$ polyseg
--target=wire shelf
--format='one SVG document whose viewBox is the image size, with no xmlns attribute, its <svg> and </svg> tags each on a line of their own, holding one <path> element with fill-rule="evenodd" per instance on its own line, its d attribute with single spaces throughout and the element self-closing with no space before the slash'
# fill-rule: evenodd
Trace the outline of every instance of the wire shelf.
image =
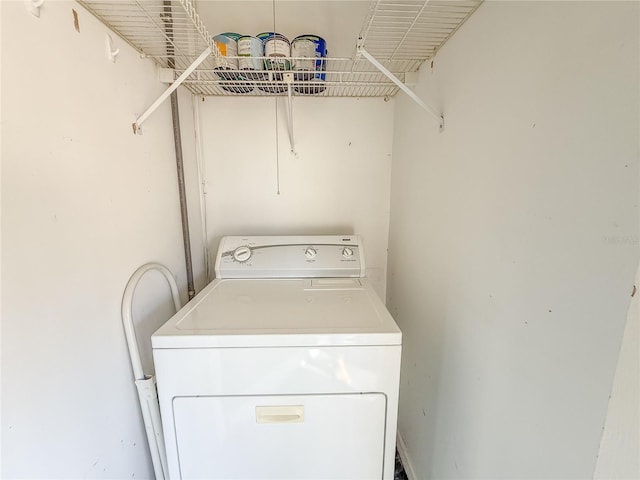
<svg viewBox="0 0 640 480">
<path fill-rule="evenodd" d="M 426 60 L 431 59 L 444 44 L 481 4 L 483 0 L 374 0 L 360 33 L 361 43 L 369 53 L 383 63 L 387 62 L 393 66 L 396 61 L 411 60 L 418 60 L 418 67 Z"/>
<path fill-rule="evenodd" d="M 337 58 L 327 58 L 319 62 L 325 63 L 318 71 L 292 70 L 252 70 L 200 68 L 193 72 L 182 84 L 193 93 L 202 96 L 235 95 L 244 96 L 260 96 L 287 95 L 290 83 L 293 95 L 328 97 L 390 97 L 397 93 L 398 87 L 367 61 L 363 59 Z M 280 61 L 289 61 L 292 65 L 304 58 L 294 57 L 280 57 Z M 397 70 L 396 75 L 404 81 L 404 73 Z M 233 60 L 241 57 L 225 57 Z M 175 75 L 183 73 L 176 70 Z M 267 60 L 266 56 L 258 59 Z"/>
<path fill-rule="evenodd" d="M 185 70 L 209 46 L 216 56 L 220 54 L 211 36 L 197 14 L 191 0 L 78 0 L 78 2 L 142 55 L 152 59 L 161 67 Z"/>
<path fill-rule="evenodd" d="M 260 70 L 248 75 L 246 71 L 234 70 L 217 71 L 213 68 L 221 63 L 215 60 L 221 55 L 206 27 L 196 12 L 193 0 L 78 0 L 78 2 L 142 55 L 152 59 L 161 67 L 174 69 L 174 79 L 181 75 L 200 55 L 207 47 L 213 52 L 182 84 L 194 94 L 205 96 L 233 95 L 244 96 L 287 95 L 289 84 L 286 79 L 291 77 L 282 73 L 293 73 L 292 94 L 325 97 L 341 97 L 394 96 L 399 88 L 367 60 L 357 54 L 352 58 L 325 58 L 323 77 L 302 81 L 300 71 L 277 72 Z M 362 46 L 400 80 L 404 81 L 405 72 L 416 72 L 424 61 L 430 59 L 484 0 L 373 0 L 360 34 Z M 295 63 L 296 58 L 288 58 Z"/>
</svg>

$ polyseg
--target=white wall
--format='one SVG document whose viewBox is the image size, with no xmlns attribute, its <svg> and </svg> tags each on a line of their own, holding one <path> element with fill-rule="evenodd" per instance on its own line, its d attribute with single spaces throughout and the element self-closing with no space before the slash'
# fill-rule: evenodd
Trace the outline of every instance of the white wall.
<svg viewBox="0 0 640 480">
<path fill-rule="evenodd" d="M 312 234 L 355 233 L 363 236 L 368 275 L 379 294 L 384 295 L 388 230 L 391 154 L 393 130 L 393 100 L 386 102 L 382 99 L 294 98 L 293 106 L 295 155 L 290 154 L 284 99 L 278 100 L 280 195 L 278 191 L 275 128 L 275 98 L 207 98 L 200 106 L 206 185 L 207 224 L 212 257 L 215 253 L 220 237 L 224 235 L 259 234 Z"/>
<path fill-rule="evenodd" d="M 403 96 L 396 99 L 389 254 L 388 303 L 404 334 L 399 428 L 415 478 L 590 478 L 593 473 L 638 257 L 639 7 L 638 2 L 486 2 L 437 55 L 433 71 L 424 67 L 416 91 L 445 112 L 446 130 L 440 135 L 432 119 Z"/>
<path fill-rule="evenodd" d="M 166 87 L 157 82 L 153 66 L 116 37 L 115 42 L 121 52 L 114 65 L 105 56 L 105 27 L 74 2 L 45 2 L 39 19 L 26 12 L 23 1 L 2 2 L 2 26 L 2 478 L 147 478 L 152 475 L 120 318 L 120 300 L 128 278 L 138 266 L 151 260 L 165 263 L 176 275 L 184 291 L 185 275 L 169 104 L 164 105 L 145 123 L 141 137 L 132 135 L 131 123 Z M 169 293 L 160 276 L 149 275 L 140 286 L 134 314 L 148 332 L 169 315 Z M 195 148 L 190 96 L 181 94 L 185 153 L 191 159 Z M 195 266 L 199 287 L 204 281 L 196 195 L 192 194 Z M 78 12 L 80 32 L 74 30 L 72 8 Z M 193 179 L 193 161 L 187 163 L 187 177 Z"/>
</svg>

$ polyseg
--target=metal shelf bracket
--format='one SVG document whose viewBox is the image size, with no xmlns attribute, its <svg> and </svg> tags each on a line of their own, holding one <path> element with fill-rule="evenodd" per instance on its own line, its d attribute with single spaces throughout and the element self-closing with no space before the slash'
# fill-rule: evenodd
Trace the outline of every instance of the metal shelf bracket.
<svg viewBox="0 0 640 480">
<path fill-rule="evenodd" d="M 439 130 L 441 133 L 444 129 L 444 116 L 428 105 L 417 95 L 390 71 L 385 67 L 366 50 L 359 42 L 357 48 L 357 52 L 365 58 L 404 92 L 416 103 L 429 113 L 436 118 L 439 124 Z"/>
<path fill-rule="evenodd" d="M 30 13 L 36 17 L 40 17 L 40 9 L 43 5 L 44 4 L 44 0 L 25 0 L 25 7 L 29 13 Z"/>
<path fill-rule="evenodd" d="M 106 49 L 107 57 L 110 62 L 115 63 L 117 55 L 121 52 L 118 48 L 114 48 L 113 40 L 111 36 L 108 34 L 106 36 Z"/>
<path fill-rule="evenodd" d="M 290 149 L 291 153 L 295 154 L 294 144 L 293 127 L 293 115 L 292 104 L 293 100 L 292 93 L 293 77 L 293 73 L 289 72 L 283 74 L 283 79 L 287 86 L 287 120 L 289 137 L 290 145 Z"/>
<path fill-rule="evenodd" d="M 173 83 L 143 114 L 139 116 L 137 120 L 132 125 L 134 134 L 141 133 L 141 125 L 159 106 L 165 100 L 170 96 L 172 92 L 178 88 L 184 81 L 201 63 L 205 61 L 210 54 L 212 54 L 212 49 L 208 46 L 201 54 Z"/>
</svg>

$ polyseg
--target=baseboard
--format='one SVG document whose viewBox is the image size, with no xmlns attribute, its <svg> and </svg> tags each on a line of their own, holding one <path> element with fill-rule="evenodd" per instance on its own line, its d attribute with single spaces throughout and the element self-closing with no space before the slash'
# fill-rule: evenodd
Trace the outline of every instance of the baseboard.
<svg viewBox="0 0 640 480">
<path fill-rule="evenodd" d="M 407 476 L 408 480 L 416 480 L 419 478 L 417 476 L 405 444 L 399 432 L 397 434 L 397 449 L 404 468 L 405 472 Z"/>
</svg>

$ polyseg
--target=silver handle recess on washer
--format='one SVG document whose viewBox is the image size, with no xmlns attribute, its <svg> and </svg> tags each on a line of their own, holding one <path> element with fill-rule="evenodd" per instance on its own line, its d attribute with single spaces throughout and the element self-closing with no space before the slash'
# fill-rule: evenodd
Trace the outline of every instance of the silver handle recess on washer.
<svg viewBox="0 0 640 480">
<path fill-rule="evenodd" d="M 256 422 L 260 424 L 275 423 L 304 423 L 304 406 L 300 405 L 279 405 L 277 406 L 256 406 Z"/>
</svg>

